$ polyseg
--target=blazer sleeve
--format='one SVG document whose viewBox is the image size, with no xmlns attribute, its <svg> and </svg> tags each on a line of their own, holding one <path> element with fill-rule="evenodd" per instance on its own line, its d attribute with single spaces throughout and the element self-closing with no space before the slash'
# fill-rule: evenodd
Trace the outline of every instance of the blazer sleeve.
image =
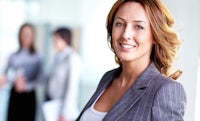
<svg viewBox="0 0 200 121">
<path fill-rule="evenodd" d="M 184 90 L 181 84 L 177 82 L 173 81 L 175 82 L 172 82 L 165 84 L 159 88 L 156 95 L 154 100 L 152 109 L 153 111 L 153 117 L 152 115 L 153 121 L 184 121 L 184 117 L 186 102 L 186 95 Z"/>
</svg>

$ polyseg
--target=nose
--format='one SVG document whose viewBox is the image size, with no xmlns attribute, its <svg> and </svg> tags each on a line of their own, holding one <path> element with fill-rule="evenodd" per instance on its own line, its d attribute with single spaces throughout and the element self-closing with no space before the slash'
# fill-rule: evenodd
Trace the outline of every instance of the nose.
<svg viewBox="0 0 200 121">
<path fill-rule="evenodd" d="M 131 26 L 127 25 L 124 29 L 123 36 L 122 34 L 123 39 L 128 40 L 134 39 L 133 38 L 133 34 L 134 34 L 133 30 Z"/>
</svg>

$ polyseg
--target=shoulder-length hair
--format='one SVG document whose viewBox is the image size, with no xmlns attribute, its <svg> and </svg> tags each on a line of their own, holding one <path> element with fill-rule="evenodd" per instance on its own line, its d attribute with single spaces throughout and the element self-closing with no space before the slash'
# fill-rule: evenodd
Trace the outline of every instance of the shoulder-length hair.
<svg viewBox="0 0 200 121">
<path fill-rule="evenodd" d="M 161 0 L 117 0 L 111 9 L 107 17 L 107 21 L 106 25 L 107 29 L 107 37 L 109 43 L 110 43 L 113 53 L 114 51 L 112 44 L 112 28 L 114 20 L 114 18 L 118 10 L 124 3 L 129 2 L 137 2 L 141 4 L 144 8 L 147 14 L 148 19 L 149 19 L 152 32 L 155 43 L 153 47 L 151 55 L 151 59 L 155 64 L 161 74 L 172 77 L 173 79 L 177 79 L 182 72 L 180 71 L 179 70 L 179 74 L 175 73 L 171 75 L 170 74 L 170 69 L 172 65 L 173 60 L 175 59 L 178 49 L 181 43 L 181 41 L 178 36 L 176 32 L 173 30 L 174 20 L 171 14 L 167 8 L 162 2 Z M 119 64 L 121 65 L 121 62 L 119 58 L 118 58 L 115 53 L 115 61 Z"/>
<path fill-rule="evenodd" d="M 20 27 L 18 35 L 19 47 L 20 45 L 18 52 L 23 48 L 21 37 L 22 29 L 23 31 L 24 27 L 30 27 L 31 28 L 33 33 L 32 42 L 31 46 L 29 48 L 30 53 L 32 53 L 32 54 L 36 52 L 34 42 L 35 37 L 34 39 L 35 33 L 35 28 L 32 24 L 28 23 L 25 23 Z"/>
</svg>

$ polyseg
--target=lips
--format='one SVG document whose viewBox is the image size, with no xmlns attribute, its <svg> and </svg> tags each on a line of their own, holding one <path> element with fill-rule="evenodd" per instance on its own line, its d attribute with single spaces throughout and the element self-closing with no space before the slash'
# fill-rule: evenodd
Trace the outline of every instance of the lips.
<svg viewBox="0 0 200 121">
<path fill-rule="evenodd" d="M 137 46 L 135 45 L 133 45 L 120 43 L 120 46 L 123 48 L 127 49 L 131 49 Z"/>
</svg>

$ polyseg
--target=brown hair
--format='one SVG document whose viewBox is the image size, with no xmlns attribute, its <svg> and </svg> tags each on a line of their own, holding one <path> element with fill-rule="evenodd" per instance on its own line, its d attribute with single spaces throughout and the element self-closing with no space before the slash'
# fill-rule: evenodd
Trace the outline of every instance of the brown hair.
<svg viewBox="0 0 200 121">
<path fill-rule="evenodd" d="M 66 27 L 61 27 L 59 28 L 54 31 L 54 35 L 56 35 L 56 34 L 60 36 L 70 47 L 71 45 L 72 41 L 71 43 L 72 34 L 70 29 Z"/>
<path fill-rule="evenodd" d="M 106 23 L 107 29 L 107 37 L 110 44 L 113 52 L 114 52 L 112 45 L 112 28 L 114 20 L 115 15 L 120 7 L 121 6 L 125 3 L 128 2 L 137 2 L 141 4 L 144 8 L 147 14 L 148 19 L 149 19 L 152 31 L 153 37 L 154 42 L 155 40 L 155 44 L 153 47 L 151 55 L 151 59 L 155 64 L 159 71 L 163 74 L 174 79 L 178 78 L 182 72 L 180 70 L 170 75 L 170 69 L 172 65 L 172 63 L 176 56 L 177 51 L 181 43 L 181 42 L 176 32 L 173 30 L 174 20 L 168 9 L 166 7 L 162 2 L 161 0 L 117 0 L 116 2 L 111 9 L 107 17 L 107 25 Z M 119 59 L 115 53 L 115 60 L 118 64 L 122 64 L 121 63 Z"/>
<path fill-rule="evenodd" d="M 35 29 L 33 25 L 29 23 L 25 23 L 20 27 L 18 35 L 19 44 L 20 48 L 19 47 L 18 53 L 22 48 L 22 44 L 21 35 L 23 28 L 28 26 L 29 27 L 33 30 L 33 36 L 35 33 Z M 36 52 L 34 44 L 34 41 L 32 41 L 32 43 L 29 49 L 30 53 L 32 53 L 32 54 Z M 34 40 L 34 35 L 32 39 Z"/>
</svg>

